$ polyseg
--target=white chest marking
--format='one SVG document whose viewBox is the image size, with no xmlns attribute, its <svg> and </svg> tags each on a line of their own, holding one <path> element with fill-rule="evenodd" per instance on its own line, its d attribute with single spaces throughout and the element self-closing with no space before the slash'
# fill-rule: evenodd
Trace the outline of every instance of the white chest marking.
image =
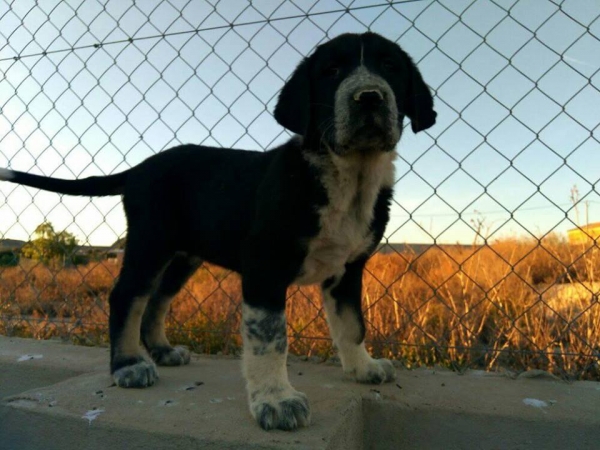
<svg viewBox="0 0 600 450">
<path fill-rule="evenodd" d="M 327 156 L 306 155 L 307 160 L 322 172 L 322 180 L 328 196 L 328 204 L 319 210 L 320 222 L 320 233 L 310 241 L 307 254 L 299 277 L 295 280 L 295 284 L 311 284 L 320 283 L 333 276 L 342 274 L 346 263 L 352 261 L 366 252 L 373 243 L 373 237 L 370 229 L 376 201 L 381 188 L 393 186 L 394 179 L 394 168 L 393 161 L 396 156 L 395 152 L 378 153 L 369 155 L 359 154 L 341 157 L 330 152 Z"/>
</svg>

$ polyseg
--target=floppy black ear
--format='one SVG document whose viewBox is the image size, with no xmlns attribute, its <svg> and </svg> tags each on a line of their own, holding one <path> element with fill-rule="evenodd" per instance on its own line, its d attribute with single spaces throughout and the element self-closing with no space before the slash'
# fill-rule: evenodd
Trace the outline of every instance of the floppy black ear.
<svg viewBox="0 0 600 450">
<path fill-rule="evenodd" d="M 433 98 L 429 89 L 423 80 L 422 76 L 416 66 L 407 55 L 409 63 L 410 81 L 407 94 L 406 103 L 406 113 L 410 119 L 413 132 L 416 133 L 427 129 L 435 125 L 437 113 L 433 110 Z"/>
<path fill-rule="evenodd" d="M 274 116 L 277 122 L 288 130 L 300 135 L 304 135 L 309 125 L 310 103 L 310 96 L 309 75 L 308 60 L 306 57 L 298 66 L 283 88 L 279 96 L 277 104 L 274 111 Z"/>
</svg>

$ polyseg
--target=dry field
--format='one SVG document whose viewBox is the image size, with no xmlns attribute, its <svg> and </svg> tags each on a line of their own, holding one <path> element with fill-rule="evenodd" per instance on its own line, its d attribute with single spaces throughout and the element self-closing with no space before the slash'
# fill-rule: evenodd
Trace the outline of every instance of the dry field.
<svg viewBox="0 0 600 450">
<path fill-rule="evenodd" d="M 401 360 L 406 366 L 439 365 L 461 370 L 468 368 L 521 370 L 542 369 L 570 379 L 600 379 L 600 308 L 597 295 L 600 277 L 599 252 L 596 246 L 572 246 L 554 235 L 539 242 L 534 239 L 504 239 L 484 247 L 464 248 L 431 248 L 422 254 L 377 254 L 370 261 L 364 277 L 364 305 L 369 344 L 375 354 Z M 53 268 L 28 261 L 16 267 L 0 268 L 0 334 L 27 336 L 43 339 L 59 336 L 81 344 L 96 345 L 107 342 L 107 299 L 119 267 L 109 263 L 96 263 L 70 268 Z M 238 276 L 213 266 L 204 266 L 197 272 L 174 302 L 169 319 L 171 340 L 188 345 L 198 352 L 239 352 L 240 284 Z M 297 354 L 324 357 L 333 355 L 318 287 L 292 287 L 289 291 L 288 312 L 290 351 Z"/>
</svg>

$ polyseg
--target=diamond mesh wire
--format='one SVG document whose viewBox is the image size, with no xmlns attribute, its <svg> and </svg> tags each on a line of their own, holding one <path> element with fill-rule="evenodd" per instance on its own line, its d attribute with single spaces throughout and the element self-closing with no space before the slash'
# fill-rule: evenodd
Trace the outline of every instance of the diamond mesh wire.
<svg viewBox="0 0 600 450">
<path fill-rule="evenodd" d="M 599 379 L 600 325 L 596 212 L 600 201 L 597 193 L 600 108 L 600 26 L 600 7 L 594 2 L 547 0 L 404 0 L 275 0 L 271 1 L 181 0 L 49 2 L 0 1 L 0 166 L 66 178 L 114 173 L 135 165 L 152 154 L 183 142 L 266 150 L 290 137 L 270 116 L 278 92 L 298 61 L 317 45 L 343 32 L 375 31 L 399 43 L 414 58 L 435 95 L 438 124 L 414 138 L 407 133 L 400 144 L 392 219 L 378 253 L 370 261 L 365 274 L 364 312 L 370 347 L 376 354 L 398 359 L 405 365 L 443 365 L 462 371 L 470 368 L 550 371 L 565 378 Z M 4 183 L 0 187 L 0 333 L 11 335 L 63 338 L 90 344 L 106 342 L 107 296 L 118 273 L 125 222 L 118 198 L 69 198 Z M 217 267 L 204 265 L 178 296 L 169 315 L 170 338 L 204 352 L 236 352 L 239 347 L 240 289 L 238 276 Z M 290 287 L 288 304 L 290 347 L 293 352 L 320 358 L 330 356 L 332 351 L 318 289 Z M 78 246 L 49 259 L 26 251 L 41 235 L 34 232 L 40 223 L 52 223 L 59 248 L 62 229 L 78 238 Z"/>
</svg>

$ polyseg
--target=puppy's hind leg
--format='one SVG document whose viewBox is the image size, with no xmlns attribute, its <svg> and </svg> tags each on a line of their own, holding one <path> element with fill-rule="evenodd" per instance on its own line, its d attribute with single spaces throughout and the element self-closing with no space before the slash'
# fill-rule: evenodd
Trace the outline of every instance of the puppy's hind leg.
<svg viewBox="0 0 600 450">
<path fill-rule="evenodd" d="M 132 233 L 130 228 L 123 266 L 117 282 L 109 297 L 110 311 L 109 317 L 111 352 L 111 373 L 116 384 L 122 387 L 145 387 L 153 385 L 158 377 L 154 363 L 144 359 L 144 353 L 139 344 L 142 318 L 148 301 L 158 283 L 170 256 L 167 252 L 144 248 L 148 241 Z"/>
<path fill-rule="evenodd" d="M 199 258 L 177 255 L 169 264 L 164 273 L 158 287 L 150 299 L 142 320 L 142 341 L 148 352 L 158 366 L 178 366 L 190 363 L 190 351 L 186 348 L 181 346 L 171 347 L 165 333 L 165 321 L 171 301 L 203 262 Z"/>
</svg>

